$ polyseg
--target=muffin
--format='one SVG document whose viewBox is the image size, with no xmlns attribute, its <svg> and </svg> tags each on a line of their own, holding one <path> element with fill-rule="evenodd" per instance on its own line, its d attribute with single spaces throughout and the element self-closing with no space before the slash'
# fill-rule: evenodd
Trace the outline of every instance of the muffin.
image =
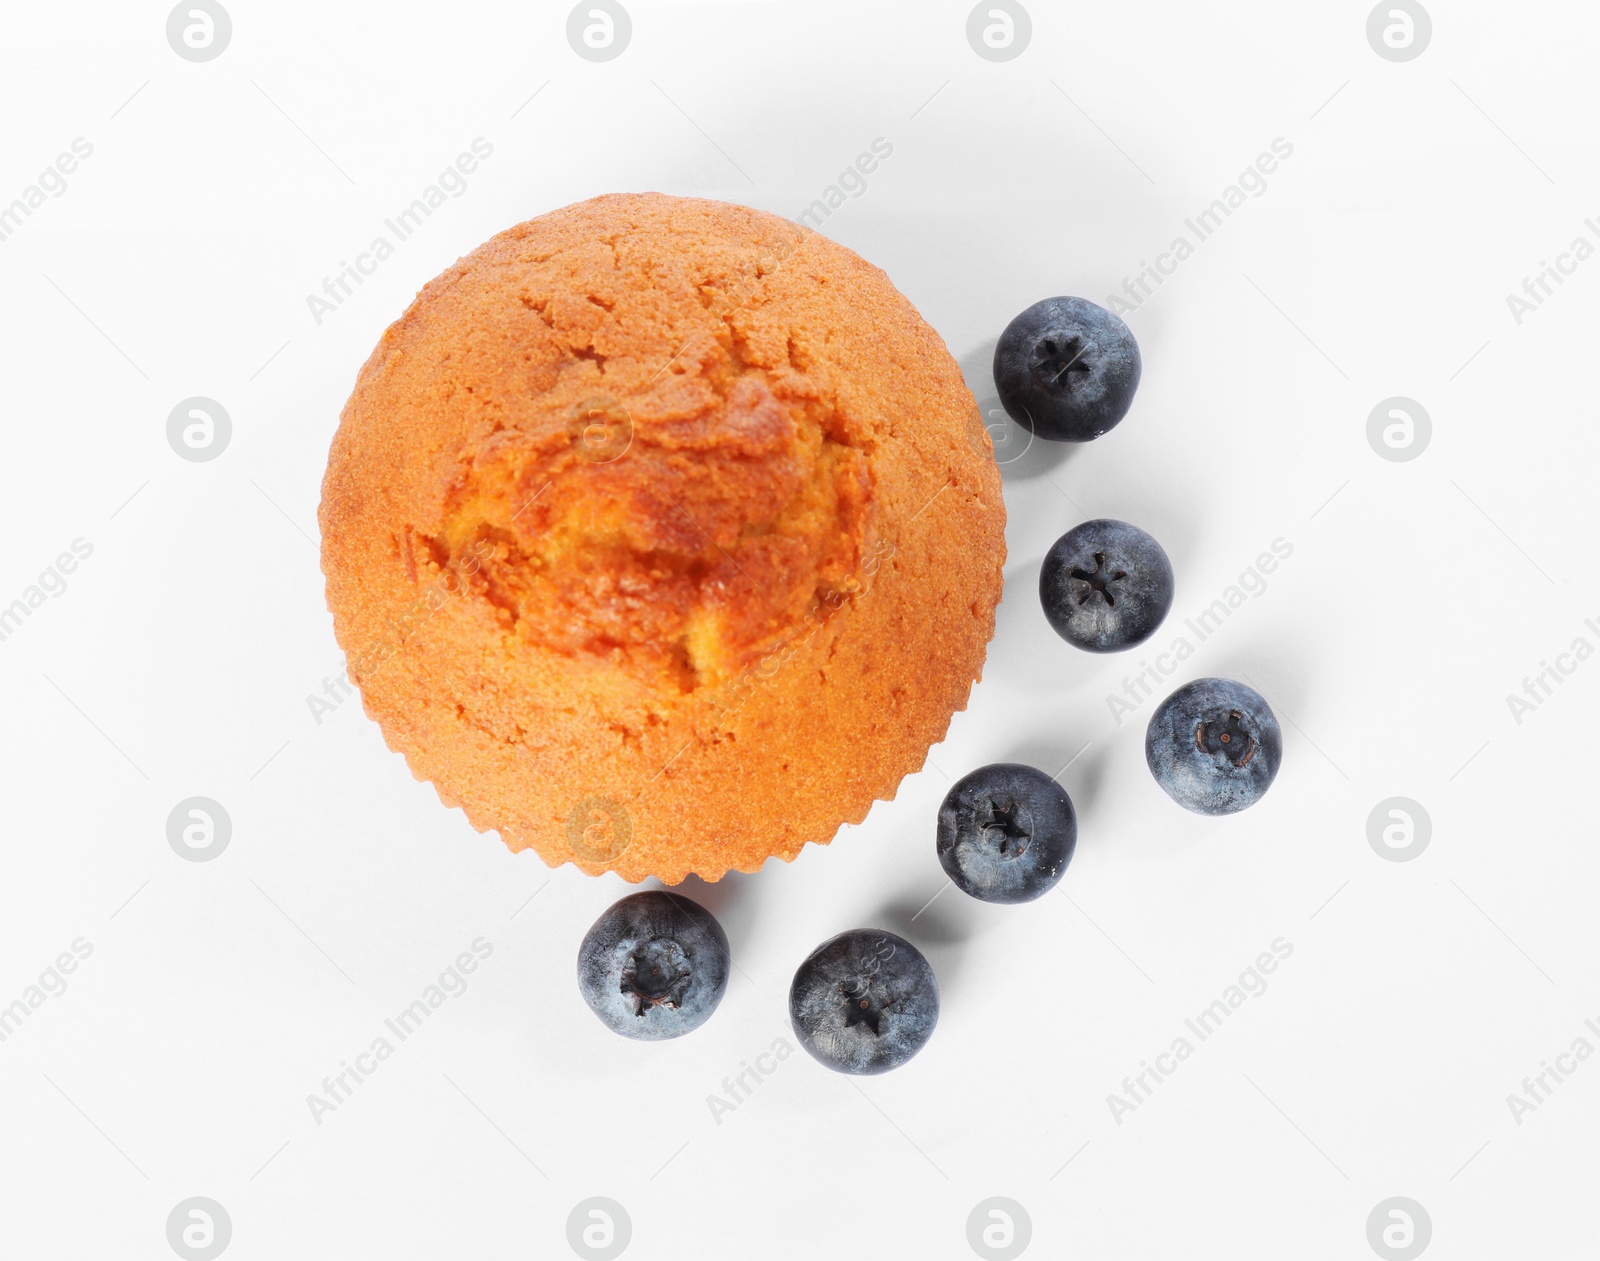
<svg viewBox="0 0 1600 1261">
<path fill-rule="evenodd" d="M 427 285 L 362 367 L 332 443 L 319 514 L 327 599 L 352 680 L 390 747 L 480 830 L 497 830 L 510 849 L 629 879 L 717 878 L 828 840 L 921 766 L 979 675 L 1001 590 L 1005 519 L 998 471 L 972 395 L 944 344 L 880 270 L 819 234 L 762 211 L 712 201 L 645 194 L 600 196 L 499 233 Z"/>
</svg>

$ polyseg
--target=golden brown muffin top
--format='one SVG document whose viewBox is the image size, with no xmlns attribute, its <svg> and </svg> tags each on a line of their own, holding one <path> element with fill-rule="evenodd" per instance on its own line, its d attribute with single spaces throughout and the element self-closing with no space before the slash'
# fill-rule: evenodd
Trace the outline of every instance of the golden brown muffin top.
<svg viewBox="0 0 1600 1261">
<path fill-rule="evenodd" d="M 481 827 L 496 827 L 515 850 L 532 843 L 548 861 L 677 879 L 690 869 L 712 877 L 829 836 L 915 767 L 966 695 L 991 629 L 1003 549 L 998 477 L 970 396 L 942 344 L 882 275 L 847 250 L 784 220 L 745 207 L 652 195 L 598 197 L 503 232 L 428 285 L 364 366 L 332 447 L 321 515 L 330 608 L 366 706 L 413 766 Z M 884 672 L 934 673 L 901 723 L 834 721 L 807 756 L 772 725 L 853 703 L 885 705 L 866 648 Z M 871 729 L 886 748 L 848 753 L 863 769 L 829 773 L 819 759 L 837 737 L 857 742 Z M 943 616 L 939 583 L 964 599 L 958 624 L 907 630 L 905 616 Z M 912 579 L 883 600 L 865 596 L 886 565 Z M 625 850 L 589 830 L 622 812 Z M 812 662 L 819 652 L 840 660 L 834 682 Z"/>
</svg>

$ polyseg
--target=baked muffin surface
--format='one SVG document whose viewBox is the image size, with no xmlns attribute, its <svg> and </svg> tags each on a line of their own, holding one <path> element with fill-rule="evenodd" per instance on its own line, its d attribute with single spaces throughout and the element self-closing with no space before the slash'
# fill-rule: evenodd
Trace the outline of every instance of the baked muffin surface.
<svg viewBox="0 0 1600 1261">
<path fill-rule="evenodd" d="M 533 847 L 546 862 L 677 882 L 692 871 L 710 880 L 829 839 L 920 766 L 979 674 L 1001 588 L 1004 516 L 998 473 L 973 400 L 942 341 L 880 272 L 843 247 L 774 215 L 723 203 L 646 194 L 603 196 L 503 231 L 427 285 L 363 366 L 332 445 L 320 512 L 328 600 L 352 680 L 391 747 L 480 829 L 497 829 L 513 851 Z"/>
</svg>

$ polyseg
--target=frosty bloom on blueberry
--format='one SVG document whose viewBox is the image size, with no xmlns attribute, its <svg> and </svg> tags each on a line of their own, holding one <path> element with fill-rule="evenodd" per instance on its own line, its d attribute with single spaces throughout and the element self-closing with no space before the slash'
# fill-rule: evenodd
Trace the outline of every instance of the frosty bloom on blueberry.
<svg viewBox="0 0 1600 1261">
<path fill-rule="evenodd" d="M 1068 794 L 1054 779 L 1034 767 L 1017 764 L 992 764 L 971 772 L 952 787 L 939 809 L 936 845 L 939 860 L 954 884 L 969 896 L 995 903 L 1020 903 L 1038 898 L 1060 880 L 1074 852 L 1077 833 L 1075 812 Z"/>
<path fill-rule="evenodd" d="M 931 1036 L 939 1014 L 938 985 L 930 964 L 911 943 L 887 931 L 860 929 L 839 934 L 820 945 L 799 967 L 792 982 L 789 1003 L 792 1026 L 803 1047 L 819 1062 L 836 1071 L 856 1075 L 884 1073 L 914 1057 Z"/>
<path fill-rule="evenodd" d="M 1173 604 L 1175 583 L 1172 567 L 1163 549 L 1148 533 L 1127 523 L 1107 518 L 1084 522 L 1066 533 L 1049 549 L 1041 568 L 1039 588 L 1045 615 L 1060 636 L 1075 646 L 1095 653 L 1125 650 L 1148 639 L 1162 623 Z"/>
<path fill-rule="evenodd" d="M 1152 716 L 1146 735 L 1146 761 L 1157 782 L 1177 804 L 1197 813 L 1219 815 L 1235 813 L 1256 803 L 1275 779 L 1282 757 L 1281 730 L 1267 701 L 1252 688 L 1233 680 L 1206 678 L 1184 685 L 1165 699 Z"/>
<path fill-rule="evenodd" d="M 662 1040 L 680 1036 L 702 1025 L 717 1007 L 727 987 L 731 958 L 727 937 L 712 914 L 685 896 L 663 891 L 648 891 L 629 895 L 611 906 L 588 931 L 580 947 L 577 971 L 581 994 L 599 1019 L 616 1032 L 640 1040 Z"/>
<path fill-rule="evenodd" d="M 1034 304 L 1013 319 L 998 339 L 992 369 L 999 398 L 1010 417 L 1039 436 L 1051 440 L 1082 442 L 1097 438 L 1115 426 L 1127 413 L 1140 380 L 1141 360 L 1137 344 L 1126 324 L 1117 315 L 1089 301 L 1074 297 L 1050 297 Z"/>
</svg>

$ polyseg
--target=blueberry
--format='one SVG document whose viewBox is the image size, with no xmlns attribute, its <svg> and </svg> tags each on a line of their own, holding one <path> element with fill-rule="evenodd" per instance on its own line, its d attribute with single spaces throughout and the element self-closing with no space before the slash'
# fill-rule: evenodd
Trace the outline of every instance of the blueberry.
<svg viewBox="0 0 1600 1261">
<path fill-rule="evenodd" d="M 888 931 L 860 929 L 842 933 L 821 944 L 797 969 L 790 991 L 790 1016 L 795 1033 L 809 1053 L 828 1068 L 853 1075 L 876 1074 L 896 1068 L 914 1056 L 930 1038 L 939 1016 L 938 982 L 926 958 L 910 943 Z"/>
<path fill-rule="evenodd" d="M 1117 315 L 1093 303 L 1077 297 L 1051 297 L 1035 303 L 1013 319 L 999 338 L 992 368 L 998 395 L 1009 416 L 1044 439 L 1080 442 L 1092 440 L 1112 429 L 1126 415 L 1141 377 L 1141 358 L 1133 334 Z"/>
<path fill-rule="evenodd" d="M 1147 764 L 1158 783 L 1179 806 L 1208 816 L 1234 813 L 1255 804 L 1272 784 L 1281 763 L 1282 739 L 1278 722 L 1264 698 L 1250 687 L 1229 679 L 1205 678 L 1181 686 L 1158 706 L 1148 725 L 1145 744 Z"/>
<path fill-rule="evenodd" d="M 664 891 L 647 891 L 625 896 L 610 907 L 591 927 L 580 945 L 577 970 L 580 993 L 599 1019 L 616 1032 L 640 1040 L 665 1040 L 683 1035 L 702 1025 L 717 1007 L 727 987 L 731 958 L 727 936 L 711 913 L 687 897 Z"/>
<path fill-rule="evenodd" d="M 1127 649 L 1151 637 L 1170 611 L 1174 597 L 1174 574 L 1167 556 L 1155 539 L 1139 528 L 1117 520 L 1099 519 L 1082 523 L 1059 538 L 1046 555 L 1040 574 L 1040 597 L 1047 618 L 1058 634 L 1074 646 L 1093 652 L 1112 652 Z"/>
<path fill-rule="evenodd" d="M 1016 764 L 990 764 L 967 774 L 951 788 L 939 809 L 936 846 L 939 860 L 955 885 L 970 896 L 995 903 L 1016 903 L 1034 900 L 1056 885 L 1074 853 L 1077 831 L 1075 812 L 1068 794 L 1054 779 L 1034 767 Z"/>
</svg>

